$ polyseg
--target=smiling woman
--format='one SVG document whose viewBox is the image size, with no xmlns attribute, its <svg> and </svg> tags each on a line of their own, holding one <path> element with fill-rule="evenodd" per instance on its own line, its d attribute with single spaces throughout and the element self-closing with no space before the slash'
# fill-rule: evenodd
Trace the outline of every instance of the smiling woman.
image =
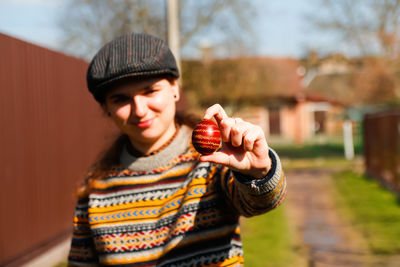
<svg viewBox="0 0 400 267">
<path fill-rule="evenodd" d="M 243 266 L 243 251 L 240 237 L 239 216 L 248 217 L 264 213 L 278 206 L 286 196 L 286 181 L 282 171 L 279 158 L 273 150 L 269 148 L 261 128 L 243 120 L 229 117 L 218 103 L 205 110 L 204 119 L 216 121 L 221 134 L 222 146 L 218 151 L 202 156 L 194 149 L 191 139 L 193 129 L 191 125 L 179 119 L 176 110 L 176 103 L 180 97 L 178 80 L 179 74 L 173 54 L 162 40 L 146 34 L 128 34 L 117 38 L 104 46 L 93 59 L 87 73 L 88 88 L 108 116 L 120 129 L 121 135 L 103 156 L 90 168 L 80 191 L 74 219 L 74 228 L 68 266 L 105 266 L 211 266 Z"/>
<path fill-rule="evenodd" d="M 143 154 L 148 154 L 157 149 L 169 139 L 176 132 L 176 127 L 174 123 L 175 111 L 176 102 L 179 100 L 179 87 L 176 80 L 158 77 L 133 82 L 129 79 L 117 85 L 106 94 L 103 107 L 106 112 L 113 120 L 122 132 L 126 133 L 129 137 L 131 144 Z"/>
</svg>

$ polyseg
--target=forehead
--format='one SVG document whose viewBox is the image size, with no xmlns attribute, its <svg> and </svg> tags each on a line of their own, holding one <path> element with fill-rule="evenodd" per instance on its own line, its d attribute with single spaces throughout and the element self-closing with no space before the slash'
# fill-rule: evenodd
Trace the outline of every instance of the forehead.
<svg viewBox="0 0 400 267">
<path fill-rule="evenodd" d="M 160 83 L 165 79 L 155 78 L 147 78 L 149 79 L 135 80 L 129 79 L 115 84 L 110 88 L 106 94 L 106 97 L 109 96 L 116 94 L 124 93 L 128 93 L 133 94 L 145 89 L 150 88 L 155 85 Z"/>
</svg>

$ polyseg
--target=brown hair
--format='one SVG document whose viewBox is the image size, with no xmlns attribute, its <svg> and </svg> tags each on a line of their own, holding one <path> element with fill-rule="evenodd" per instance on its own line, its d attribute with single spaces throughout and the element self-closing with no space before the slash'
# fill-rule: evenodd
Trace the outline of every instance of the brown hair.
<svg viewBox="0 0 400 267">
<path fill-rule="evenodd" d="M 120 158 L 123 148 L 129 141 L 129 137 L 125 134 L 121 133 L 115 140 L 110 147 L 100 154 L 98 160 L 93 164 L 89 168 L 86 174 L 85 173 L 85 178 L 82 184 L 78 190 L 78 197 L 83 198 L 88 196 L 92 187 L 92 183 L 98 180 L 104 179 L 112 170 L 117 170 L 121 168 Z M 186 125 L 192 128 L 200 121 L 199 117 L 193 114 L 187 113 L 188 112 L 177 111 L 175 114 L 175 122 L 180 125 Z M 175 82 L 177 78 L 170 75 L 161 78 L 166 78 L 171 84 Z"/>
</svg>

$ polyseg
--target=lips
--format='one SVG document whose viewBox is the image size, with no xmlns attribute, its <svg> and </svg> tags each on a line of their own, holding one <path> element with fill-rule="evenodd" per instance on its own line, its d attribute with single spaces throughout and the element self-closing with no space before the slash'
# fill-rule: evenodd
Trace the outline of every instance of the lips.
<svg viewBox="0 0 400 267">
<path fill-rule="evenodd" d="M 148 119 L 150 120 L 145 120 L 134 123 L 134 124 L 140 128 L 147 128 L 151 126 L 154 120 L 155 119 Z"/>
</svg>

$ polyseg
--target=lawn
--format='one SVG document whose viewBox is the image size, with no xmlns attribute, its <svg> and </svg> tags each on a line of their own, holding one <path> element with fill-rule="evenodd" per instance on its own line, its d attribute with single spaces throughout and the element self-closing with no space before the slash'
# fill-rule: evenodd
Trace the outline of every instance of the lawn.
<svg viewBox="0 0 400 267">
<path fill-rule="evenodd" d="M 278 153 L 281 158 L 304 159 L 329 158 L 344 158 L 344 148 L 343 143 L 335 141 L 331 141 L 324 143 L 312 142 L 306 143 L 302 145 L 271 143 L 270 146 Z M 361 155 L 363 150 L 361 141 L 355 141 L 354 146 L 354 152 L 356 156 Z"/>
<path fill-rule="evenodd" d="M 315 142 L 309 142 L 302 145 L 298 145 L 290 143 L 271 143 L 270 145 L 278 154 L 282 162 L 282 165 L 285 170 L 294 169 L 302 169 L 306 168 L 313 169 L 324 169 L 324 168 L 340 170 L 346 168 L 351 168 L 362 165 L 362 142 L 357 138 L 354 143 L 354 147 L 355 159 L 349 160 L 344 157 L 344 148 L 343 143 L 335 139 L 323 143 Z"/>
<path fill-rule="evenodd" d="M 266 214 L 242 220 L 242 234 L 245 262 L 245 266 L 250 266 L 254 267 L 269 266 L 280 267 L 305 265 L 298 245 L 295 231 L 291 226 L 287 217 L 285 203 L 282 206 Z M 298 146 L 291 144 L 271 144 L 281 158 L 284 170 L 303 168 L 327 168 L 338 167 L 341 169 L 354 165 L 354 162 L 344 159 L 343 154 L 343 145 L 339 143 L 317 144 L 309 144 Z M 357 149 L 356 155 L 360 154 L 360 149 Z"/>
<path fill-rule="evenodd" d="M 400 208 L 399 199 L 391 192 L 383 188 L 377 181 L 366 178 L 364 175 L 356 173 L 352 171 L 343 171 L 334 175 L 334 180 L 337 191 L 337 201 L 344 215 L 349 217 L 349 218 L 360 232 L 365 236 L 370 248 L 373 253 L 382 254 L 393 254 L 400 253 Z"/>
<path fill-rule="evenodd" d="M 400 200 L 391 192 L 383 188 L 379 182 L 368 178 L 363 175 L 362 144 L 358 141 L 355 146 L 356 159 L 349 161 L 344 158 L 343 145 L 339 143 L 327 143 L 323 144 L 313 143 L 305 144 L 301 146 L 280 144 L 270 144 L 278 153 L 282 160 L 283 169 L 320 168 L 329 168 L 337 171 L 333 178 L 338 206 L 342 216 L 346 216 L 363 235 L 372 253 L 379 254 L 400 254 Z M 277 233 L 281 233 L 288 226 L 285 215 L 284 207 L 268 214 L 246 221 L 246 227 L 244 231 L 244 238 L 245 259 L 249 266 L 293 266 L 287 263 L 296 258 L 296 253 L 293 246 L 290 230 L 279 237 Z M 265 259 L 271 259 L 270 265 Z"/>
<path fill-rule="evenodd" d="M 296 252 L 295 235 L 288 222 L 288 219 L 286 215 L 285 204 L 265 214 L 242 220 L 242 237 L 245 262 L 245 266 L 259 267 L 264 266 L 284 267 L 291 266 L 298 266 L 298 262 L 300 261 L 299 254 Z"/>
<path fill-rule="evenodd" d="M 337 193 L 336 197 L 338 205 L 343 215 L 348 217 L 352 221 L 354 226 L 362 233 L 368 243 L 371 252 L 378 254 L 396 254 L 400 253 L 400 201 L 393 193 L 383 188 L 379 182 L 368 178 L 363 175 L 362 148 L 362 144 L 358 141 L 355 146 L 356 159 L 350 161 L 343 158 L 343 147 L 341 143 L 333 143 L 324 144 L 310 143 L 302 146 L 284 145 L 271 146 L 277 151 L 282 160 L 284 169 L 319 168 L 325 168 L 336 169 L 337 171 L 333 178 Z"/>
</svg>

